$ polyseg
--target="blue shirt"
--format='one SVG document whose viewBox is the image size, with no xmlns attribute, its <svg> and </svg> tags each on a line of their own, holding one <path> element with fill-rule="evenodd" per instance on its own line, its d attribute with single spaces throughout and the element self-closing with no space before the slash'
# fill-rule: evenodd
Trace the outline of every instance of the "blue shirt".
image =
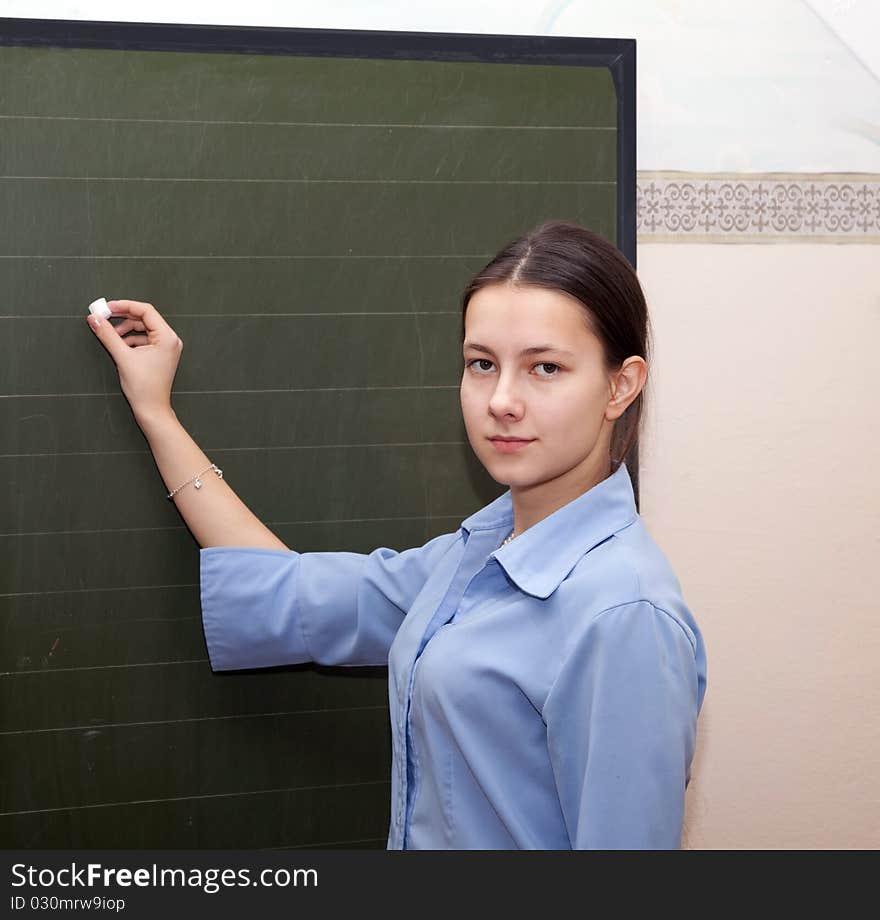
<svg viewBox="0 0 880 920">
<path fill-rule="evenodd" d="M 388 665 L 392 755 L 390 849 L 679 849 L 698 715 L 706 687 L 706 658 L 702 637 L 671 567 L 638 515 L 628 469 L 622 463 L 615 473 L 499 548 L 514 525 L 510 490 L 462 522 L 460 529 L 401 552 L 382 547 L 368 554 L 223 547 L 202 548 L 200 555 L 201 601 L 204 627 L 212 669 L 225 670 L 308 662 L 342 666 Z"/>
</svg>

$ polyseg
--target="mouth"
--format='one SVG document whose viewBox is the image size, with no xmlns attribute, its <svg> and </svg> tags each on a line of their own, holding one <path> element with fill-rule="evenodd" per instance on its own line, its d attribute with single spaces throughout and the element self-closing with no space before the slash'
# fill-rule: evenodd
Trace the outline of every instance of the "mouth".
<svg viewBox="0 0 880 920">
<path fill-rule="evenodd" d="M 513 438 L 497 437 L 495 438 L 489 438 L 490 443 L 499 451 L 503 453 L 512 453 L 520 450 L 532 442 L 535 439 L 521 439 Z"/>
</svg>

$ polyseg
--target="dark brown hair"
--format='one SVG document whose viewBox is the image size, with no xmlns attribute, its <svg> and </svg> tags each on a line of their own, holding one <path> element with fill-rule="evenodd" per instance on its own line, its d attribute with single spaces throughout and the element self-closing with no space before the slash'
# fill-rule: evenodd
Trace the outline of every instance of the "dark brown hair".
<svg viewBox="0 0 880 920">
<path fill-rule="evenodd" d="M 642 357 L 649 366 L 650 324 L 645 297 L 635 270 L 617 248 L 595 233 L 572 221 L 550 220 L 506 245 L 466 286 L 461 297 L 463 343 L 466 311 L 471 297 L 486 285 L 502 282 L 536 286 L 568 294 L 582 305 L 587 328 L 601 341 L 606 373 L 610 374 L 620 369 L 625 359 L 634 355 Z M 615 424 L 611 444 L 612 473 L 629 456 L 639 434 L 644 410 L 646 385 Z"/>
</svg>

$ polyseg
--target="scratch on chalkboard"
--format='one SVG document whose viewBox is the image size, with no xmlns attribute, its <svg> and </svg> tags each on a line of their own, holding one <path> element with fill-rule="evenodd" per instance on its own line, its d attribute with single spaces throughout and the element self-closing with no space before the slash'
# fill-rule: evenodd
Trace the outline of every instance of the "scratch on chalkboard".
<svg viewBox="0 0 880 920">
<path fill-rule="evenodd" d="M 105 399 L 103 405 L 103 415 L 102 422 L 114 435 L 116 432 L 116 427 L 113 420 L 113 415 L 111 411 L 111 404 L 109 399 Z M 105 391 L 104 396 L 109 397 L 112 395 Z"/>
<path fill-rule="evenodd" d="M 46 656 L 42 658 L 42 666 L 47 667 L 51 664 L 51 660 L 59 644 L 60 640 L 60 636 L 55 639 L 53 644 L 49 650 Z"/>
<path fill-rule="evenodd" d="M 414 315 L 415 327 L 419 352 L 419 357 L 418 380 L 419 385 L 424 385 L 425 358 L 421 331 L 419 313 L 415 311 Z"/>
</svg>

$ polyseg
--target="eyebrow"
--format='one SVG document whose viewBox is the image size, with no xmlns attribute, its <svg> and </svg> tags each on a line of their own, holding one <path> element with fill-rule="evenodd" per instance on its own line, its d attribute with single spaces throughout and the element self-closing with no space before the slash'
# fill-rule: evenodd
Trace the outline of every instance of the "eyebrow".
<svg viewBox="0 0 880 920">
<path fill-rule="evenodd" d="M 521 357 L 549 352 L 565 355 L 573 358 L 576 356 L 571 352 L 549 344 L 544 344 L 530 347 L 523 349 L 520 353 Z M 463 345 L 463 350 L 470 349 L 490 354 L 494 354 L 489 347 L 476 343 L 465 342 Z"/>
</svg>

